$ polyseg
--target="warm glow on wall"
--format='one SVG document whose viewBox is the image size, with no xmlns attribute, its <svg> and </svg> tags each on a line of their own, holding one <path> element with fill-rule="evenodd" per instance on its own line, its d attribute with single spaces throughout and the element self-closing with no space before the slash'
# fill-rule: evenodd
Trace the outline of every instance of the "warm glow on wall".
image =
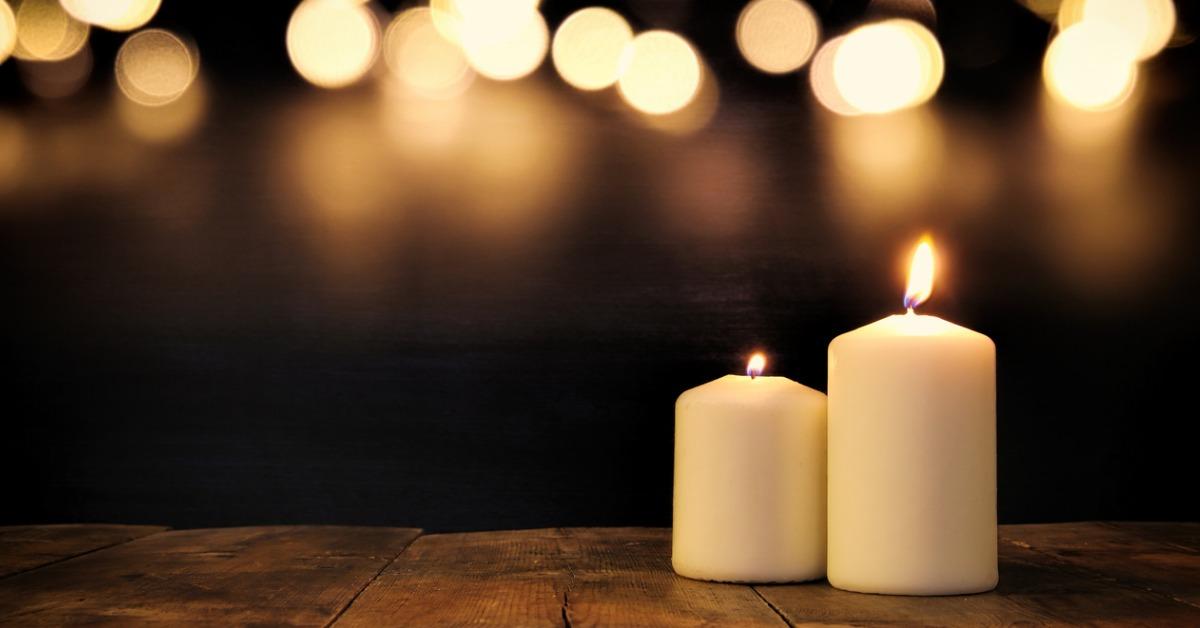
<svg viewBox="0 0 1200 628">
<path fill-rule="evenodd" d="M 16 40 L 13 55 L 19 59 L 29 61 L 58 61 L 74 56 L 86 44 L 89 34 L 88 25 L 70 16 L 56 0 L 23 0 L 15 10 Z"/>
<path fill-rule="evenodd" d="M 75 18 L 92 25 L 115 31 L 129 31 L 145 25 L 157 13 L 162 0 L 60 0 L 62 7 Z"/>
<path fill-rule="evenodd" d="M 384 38 L 383 57 L 389 70 L 405 88 L 420 96 L 434 98 L 445 98 L 459 94 L 469 86 L 474 76 L 465 56 L 459 46 L 445 38 L 434 24 L 430 8 L 419 7 L 406 10 L 397 15 L 387 30 Z"/>
<path fill-rule="evenodd" d="M 572 13 L 559 27 L 554 36 L 552 51 L 552 60 L 560 76 L 568 83 L 581 90 L 599 90 L 613 85 L 621 75 L 623 51 L 633 37 L 632 28 L 622 16 L 610 9 L 599 7 L 589 7 Z"/>
<path fill-rule="evenodd" d="M 1175 30 L 1176 22 L 1176 10 L 1172 0 L 1064 0 L 1059 10 L 1058 21 L 1060 29 L 1065 30 L 1081 22 L 1098 22 L 1111 26 L 1109 46 L 1127 46 L 1138 60 L 1143 60 L 1158 54 L 1169 42 Z"/>
<path fill-rule="evenodd" d="M 179 141 L 191 135 L 201 123 L 207 110 L 207 91 L 203 81 L 197 79 L 176 99 L 162 105 L 148 106 L 118 95 L 115 104 L 117 116 L 122 125 L 130 134 L 143 141 L 155 144 L 165 144 Z"/>
<path fill-rule="evenodd" d="M 286 41 L 288 53 L 294 67 L 301 76 L 314 85 L 326 88 L 338 88 L 350 85 L 362 78 L 373 65 L 379 49 L 380 29 L 374 9 L 364 0 L 303 0 L 296 8 L 288 24 Z"/>
<path fill-rule="evenodd" d="M 799 0 L 753 0 L 742 10 L 736 26 L 736 38 L 738 46 L 745 59 L 755 67 L 765 72 L 777 74 L 790 72 L 800 68 L 811 59 L 819 40 L 820 29 L 817 17 L 809 6 Z"/>
<path fill-rule="evenodd" d="M 1043 67 L 1043 73 L 1046 87 L 1053 96 L 1079 109 L 1101 111 L 1117 107 L 1127 99 L 1135 87 L 1137 76 L 1136 62 L 1130 49 L 1113 43 L 1122 41 L 1117 29 L 1107 23 L 1098 21 L 1083 21 L 1069 27 L 1054 38 L 1046 52 Z"/>
<path fill-rule="evenodd" d="M 56 99 L 68 97 L 78 92 L 87 81 L 93 68 L 93 58 L 90 46 L 85 45 L 73 56 L 57 61 L 20 61 L 18 67 L 22 82 L 30 92 L 43 99 Z"/>
<path fill-rule="evenodd" d="M 886 113 L 921 104 L 931 98 L 940 85 L 944 72 L 944 61 L 940 47 L 934 37 L 924 26 L 907 19 L 893 19 L 864 26 L 849 33 L 837 48 L 833 61 L 833 73 L 834 83 L 842 98 L 854 109 L 863 113 Z"/>
<path fill-rule="evenodd" d="M 129 99 L 146 106 L 160 106 L 178 99 L 191 85 L 199 69 L 199 55 L 177 35 L 161 29 L 149 29 L 135 33 L 127 39 L 118 52 L 115 65 L 115 71 L 118 87 Z"/>
<path fill-rule="evenodd" d="M 640 34 L 631 41 L 625 52 L 625 70 L 618 82 L 621 95 L 632 107 L 644 113 L 660 115 L 680 110 L 689 104 L 695 97 L 700 87 L 702 72 L 699 58 L 692 45 L 676 33 L 660 30 L 652 30 Z"/>
</svg>

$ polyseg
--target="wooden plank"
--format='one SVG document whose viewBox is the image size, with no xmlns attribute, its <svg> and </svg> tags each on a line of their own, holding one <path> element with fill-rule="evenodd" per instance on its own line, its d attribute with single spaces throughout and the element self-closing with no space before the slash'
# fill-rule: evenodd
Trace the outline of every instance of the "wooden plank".
<svg viewBox="0 0 1200 628">
<path fill-rule="evenodd" d="M 1001 526 L 1000 583 L 996 591 L 972 596 L 918 597 L 862 595 L 832 589 L 826 584 L 770 586 L 756 587 L 760 594 L 794 624 L 829 623 L 943 626 L 965 625 L 1004 626 L 1025 622 L 1041 624 L 1140 624 L 1195 625 L 1200 619 L 1195 608 L 1141 588 L 1126 585 L 1106 576 L 1008 539 L 1014 533 L 1010 526 Z M 1086 526 L 1073 531 L 1065 527 L 1045 532 L 1069 538 L 1082 538 L 1104 526 Z M 1120 556 L 1113 555 L 1113 561 L 1120 562 Z"/>
<path fill-rule="evenodd" d="M 168 529 L 160 526 L 98 524 L 68 524 L 64 525 L 45 525 L 0 527 L 0 578 L 122 543 Z"/>
<path fill-rule="evenodd" d="M 419 534 L 419 530 L 395 528 L 299 526 L 213 529 L 164 532 L 5 579 L 0 587 L 0 623 L 55 625 L 80 622 L 121 624 L 265 624 L 325 625 L 337 616 L 365 585 Z"/>
<path fill-rule="evenodd" d="M 1125 524 L 1089 522 L 1074 524 L 1047 524 L 1008 526 L 1001 535 L 1007 542 L 1041 552 L 1125 585 L 1159 593 L 1173 600 L 1186 603 L 1200 610 L 1200 549 L 1200 524 L 1190 523 Z"/>
<path fill-rule="evenodd" d="M 567 529 L 554 529 L 423 536 L 371 584 L 338 621 L 338 626 L 415 625 L 549 626 L 620 625 L 783 625 L 782 621 L 748 586 L 704 583 L 674 576 L 669 563 L 670 530 L 629 528 L 597 529 Z"/>
</svg>

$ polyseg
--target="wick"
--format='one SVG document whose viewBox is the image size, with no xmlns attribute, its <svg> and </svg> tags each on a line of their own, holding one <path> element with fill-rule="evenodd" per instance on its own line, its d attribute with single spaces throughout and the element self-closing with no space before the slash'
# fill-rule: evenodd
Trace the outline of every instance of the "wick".
<svg viewBox="0 0 1200 628">
<path fill-rule="evenodd" d="M 908 307 L 907 310 L 907 315 L 911 315 L 910 316 L 915 314 L 913 307 Z"/>
<path fill-rule="evenodd" d="M 757 379 L 755 378 L 759 375 L 758 374 L 757 372 L 752 370 L 750 373 L 750 376 L 752 380 Z"/>
</svg>

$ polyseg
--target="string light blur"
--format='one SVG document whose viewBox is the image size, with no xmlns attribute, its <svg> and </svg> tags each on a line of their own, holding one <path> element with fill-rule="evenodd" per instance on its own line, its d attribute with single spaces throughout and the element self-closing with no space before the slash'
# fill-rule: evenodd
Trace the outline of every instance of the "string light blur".
<svg viewBox="0 0 1200 628">
<path fill-rule="evenodd" d="M 92 25 L 115 31 L 129 31 L 143 26 L 153 18 L 160 6 L 162 0 L 60 0 L 62 7 L 75 18 Z"/>
<path fill-rule="evenodd" d="M 1109 35 L 1114 38 L 1108 44 L 1114 47 L 1125 47 L 1140 61 L 1157 55 L 1170 41 L 1176 26 L 1176 10 L 1172 0 L 1064 0 L 1059 10 L 1058 21 L 1059 28 L 1063 31 L 1083 21 L 1107 24 L 1110 28 Z"/>
<path fill-rule="evenodd" d="M 16 45 L 17 37 L 17 29 L 15 16 L 10 6 L 4 0 L 0 0 L 0 63 L 2 63 L 10 57 Z"/>
<path fill-rule="evenodd" d="M 27 61 L 58 61 L 74 56 L 87 42 L 90 30 L 87 24 L 76 19 L 66 12 L 56 0 L 23 0 L 16 8 L 14 15 L 16 27 L 16 40 L 13 54 L 16 58 Z"/>
<path fill-rule="evenodd" d="M 392 74 L 405 88 L 418 95 L 431 98 L 445 98 L 459 94 L 471 84 L 474 74 L 459 46 L 445 38 L 434 24 L 431 10 L 424 6 L 403 11 L 395 17 L 385 33 L 383 52 L 384 61 Z"/>
<path fill-rule="evenodd" d="M 571 14 L 559 27 L 554 36 L 552 48 L 552 60 L 557 71 L 564 81 L 580 90 L 599 90 L 613 85 L 619 78 L 622 68 L 622 54 L 633 37 L 632 28 L 622 16 L 610 9 L 599 7 L 588 7 Z"/>
<path fill-rule="evenodd" d="M 736 38 L 739 49 L 746 60 L 755 67 L 767 73 L 781 74 L 797 70 L 810 60 L 816 48 L 820 35 L 819 23 L 815 14 L 808 5 L 798 0 L 752 0 L 741 12 L 736 27 Z"/>
<path fill-rule="evenodd" d="M 1134 49 L 1114 43 L 1122 41 L 1118 29 L 1107 22 L 1086 20 L 1072 25 L 1059 33 L 1048 47 L 1043 64 L 1043 73 L 1047 90 L 1058 99 L 1081 110 L 1102 111 L 1121 105 L 1133 91 L 1138 76 Z"/>
<path fill-rule="evenodd" d="M 118 86 L 122 93 L 131 100 L 145 106 L 161 106 L 176 100 L 187 90 L 194 80 L 199 68 L 199 56 L 188 44 L 175 34 L 161 29 L 148 29 L 136 33 L 127 38 L 117 53 L 115 71 Z"/>
<path fill-rule="evenodd" d="M 661 30 L 652 30 L 640 34 L 633 39 L 625 50 L 623 62 L 625 69 L 618 82 L 620 94 L 628 104 L 641 112 L 654 115 L 663 115 L 682 109 L 694 99 L 699 89 L 702 75 L 699 57 L 693 47 L 682 37 L 672 32 Z"/>
<path fill-rule="evenodd" d="M 837 47 L 833 60 L 833 82 L 843 100 L 856 110 L 863 113 L 882 114 L 922 104 L 934 95 L 941 83 L 944 72 L 944 60 L 940 46 L 933 35 L 923 26 L 908 19 L 892 19 L 863 26 L 851 31 Z"/>
<path fill-rule="evenodd" d="M 303 0 L 294 10 L 287 28 L 286 42 L 289 57 L 295 69 L 305 80 L 319 87 L 333 89 L 348 86 L 360 80 L 372 67 L 380 49 L 380 28 L 375 11 L 365 0 Z"/>
<path fill-rule="evenodd" d="M 495 80 L 506 81 L 521 78 L 531 73 L 539 67 L 546 56 L 549 46 L 549 32 L 545 20 L 535 6 L 513 6 L 510 11 L 498 13 L 496 9 L 516 2 L 496 2 L 495 8 L 491 5 L 472 5 L 471 11 L 462 6 L 463 0 L 458 1 L 465 17 L 459 26 L 459 36 L 468 61 L 476 73 Z"/>
<path fill-rule="evenodd" d="M 821 46 L 813 58 L 809 73 L 809 80 L 811 89 L 819 104 L 834 113 L 844 116 L 854 116 L 862 113 L 845 100 L 838 89 L 834 77 L 834 61 L 838 49 L 846 37 L 842 35 L 831 39 Z"/>
</svg>

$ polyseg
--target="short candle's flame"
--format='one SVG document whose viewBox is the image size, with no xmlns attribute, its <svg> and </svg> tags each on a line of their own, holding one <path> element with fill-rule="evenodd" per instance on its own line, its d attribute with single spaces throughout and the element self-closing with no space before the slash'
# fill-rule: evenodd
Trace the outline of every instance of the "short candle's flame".
<svg viewBox="0 0 1200 628">
<path fill-rule="evenodd" d="M 934 267 L 934 256 L 932 246 L 932 239 L 928 236 L 924 236 L 918 245 L 913 255 L 909 273 L 904 302 L 906 308 L 910 312 L 917 306 L 925 302 L 931 295 L 933 287 Z"/>
<path fill-rule="evenodd" d="M 766 361 L 765 356 L 761 353 L 756 353 L 749 359 L 746 370 L 747 375 L 753 379 L 761 375 L 765 367 Z"/>
</svg>

